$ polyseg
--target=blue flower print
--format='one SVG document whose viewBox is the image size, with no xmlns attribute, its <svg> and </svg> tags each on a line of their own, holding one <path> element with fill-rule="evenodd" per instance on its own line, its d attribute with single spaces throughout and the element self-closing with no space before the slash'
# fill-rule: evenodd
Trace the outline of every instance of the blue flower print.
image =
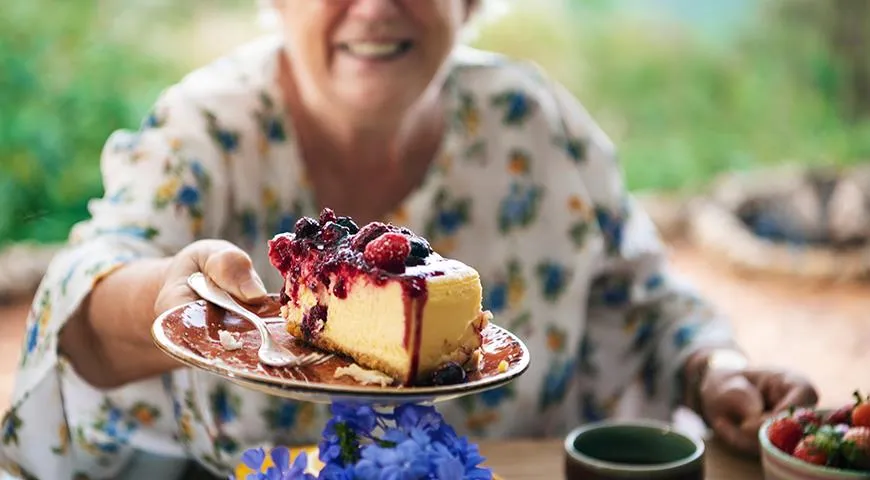
<svg viewBox="0 0 870 480">
<path fill-rule="evenodd" d="M 35 350 L 38 343 L 39 335 L 40 330 L 38 322 L 34 321 L 28 325 L 28 329 L 25 338 L 25 353 L 30 354 Z"/>
<path fill-rule="evenodd" d="M 158 114 L 156 110 L 152 110 L 145 116 L 141 124 L 140 129 L 142 130 L 154 128 L 158 128 L 162 127 L 165 123 L 165 118 Z"/>
<path fill-rule="evenodd" d="M 4 417 L 2 421 L 2 438 L 0 438 L 3 445 L 18 445 L 19 441 L 17 433 L 23 424 L 17 413 L 17 408 L 11 408 Z"/>
<path fill-rule="evenodd" d="M 654 307 L 638 308 L 628 313 L 626 317 L 625 330 L 628 335 L 632 336 L 632 351 L 639 352 L 649 346 L 655 335 L 660 312 Z"/>
<path fill-rule="evenodd" d="M 645 394 L 650 398 L 655 397 L 657 390 L 657 382 L 661 367 L 657 357 L 654 354 L 647 357 L 642 365 L 640 373 L 640 378 Z"/>
<path fill-rule="evenodd" d="M 263 137 L 270 143 L 283 143 L 287 138 L 283 118 L 280 111 L 276 111 L 275 104 L 271 97 L 265 93 L 261 93 L 260 98 L 262 108 L 256 115 Z"/>
<path fill-rule="evenodd" d="M 446 189 L 441 189 L 435 196 L 433 208 L 434 214 L 427 223 L 424 236 L 429 239 L 434 250 L 443 255 L 447 255 L 454 249 L 455 237 L 461 227 L 467 225 L 470 220 L 471 201 L 467 198 L 451 199 Z"/>
<path fill-rule="evenodd" d="M 644 283 L 644 287 L 649 291 L 653 291 L 659 289 L 664 283 L 664 276 L 660 273 L 656 272 L 649 276 Z"/>
<path fill-rule="evenodd" d="M 589 294 L 589 302 L 591 306 L 600 306 L 612 308 L 619 308 L 627 306 L 631 299 L 631 280 L 628 276 L 615 274 L 613 275 L 604 275 L 597 278 L 592 283 Z"/>
<path fill-rule="evenodd" d="M 195 181 L 200 188 L 204 190 L 210 186 L 210 177 L 208 173 L 205 169 L 201 162 L 197 160 L 191 160 L 189 163 L 189 167 L 192 175 Z"/>
<path fill-rule="evenodd" d="M 270 399 L 271 406 L 264 412 L 264 418 L 265 422 L 277 429 L 285 430 L 289 430 L 295 427 L 300 408 L 298 402 L 280 399 Z"/>
<path fill-rule="evenodd" d="M 576 373 L 576 365 L 574 360 L 569 359 L 562 361 L 554 360 L 550 366 L 545 376 L 539 400 L 539 410 L 543 411 L 549 407 L 558 404 L 562 402 Z"/>
<path fill-rule="evenodd" d="M 220 423 L 226 423 L 231 422 L 237 418 L 240 406 L 240 399 L 231 393 L 225 385 L 219 383 L 210 395 L 211 407 L 212 411 L 216 417 L 216 420 Z"/>
<path fill-rule="evenodd" d="M 618 254 L 621 252 L 624 230 L 625 212 L 623 211 L 621 215 L 615 215 L 604 208 L 600 206 L 595 206 L 595 215 L 603 235 L 608 253 L 612 255 Z"/>
<path fill-rule="evenodd" d="M 259 237 L 258 224 L 258 220 L 255 212 L 251 209 L 247 209 L 240 214 L 241 233 L 246 242 L 250 245 L 255 245 Z"/>
<path fill-rule="evenodd" d="M 78 431 L 77 436 L 79 441 L 86 449 L 95 453 L 108 454 L 115 454 L 120 450 L 121 446 L 127 444 L 132 433 L 136 430 L 137 426 L 136 422 L 129 418 L 124 412 L 113 405 L 107 400 L 101 406 L 100 413 L 93 425 L 93 428 L 102 433 L 102 437 L 106 439 L 105 441 L 92 442 L 86 439 L 82 430 Z"/>
<path fill-rule="evenodd" d="M 582 396 L 582 410 L 581 414 L 583 419 L 587 422 L 596 422 L 601 421 L 607 418 L 610 415 L 605 406 L 601 404 L 598 398 L 591 392 L 584 392 Z"/>
<path fill-rule="evenodd" d="M 216 451 L 223 452 L 230 454 L 233 454 L 238 451 L 239 445 L 237 441 L 232 437 L 226 434 L 221 433 L 217 435 L 214 439 L 214 448 Z"/>
<path fill-rule="evenodd" d="M 150 240 L 156 237 L 159 233 L 159 231 L 153 227 L 149 226 L 125 225 L 120 227 L 110 228 L 100 228 L 95 232 L 99 235 L 119 235 L 132 237 L 146 240 Z"/>
<path fill-rule="evenodd" d="M 204 110 L 203 114 L 206 118 L 209 133 L 214 141 L 215 141 L 223 152 L 227 154 L 233 153 L 238 149 L 239 143 L 239 133 L 222 128 L 218 125 L 217 117 L 212 113 Z"/>
<path fill-rule="evenodd" d="M 511 399 L 514 395 L 514 390 L 511 383 L 505 386 L 488 390 L 479 394 L 479 398 L 483 404 L 485 406 L 489 408 L 497 408 L 506 400 Z"/>
<path fill-rule="evenodd" d="M 537 218 L 538 209 L 543 192 L 541 186 L 521 184 L 517 182 L 512 182 L 509 193 L 501 202 L 499 208 L 499 228 L 502 233 L 507 233 L 515 227 L 524 227 L 530 225 Z"/>
<path fill-rule="evenodd" d="M 197 188 L 189 185 L 183 185 L 178 191 L 176 195 L 176 203 L 181 206 L 190 207 L 198 205 L 200 198 L 200 194 Z"/>
<path fill-rule="evenodd" d="M 502 109 L 503 111 L 502 121 L 504 125 L 513 126 L 521 126 L 530 118 L 535 109 L 535 105 L 531 99 L 523 92 L 519 91 L 507 91 L 494 96 L 492 100 L 493 105 Z"/>
<path fill-rule="evenodd" d="M 596 351 L 596 346 L 592 340 L 588 335 L 584 335 L 581 339 L 580 345 L 578 352 L 579 370 L 585 374 L 595 376 L 599 373 L 593 359 Z"/>
<path fill-rule="evenodd" d="M 700 325 L 696 323 L 690 323 L 679 327 L 674 334 L 674 343 L 677 348 L 684 348 L 695 338 L 700 328 Z"/>
<path fill-rule="evenodd" d="M 541 283 L 542 293 L 545 299 L 551 301 L 555 301 L 565 291 L 570 274 L 569 270 L 565 267 L 552 261 L 545 261 L 537 266 L 537 273 Z"/>
<path fill-rule="evenodd" d="M 498 283 L 496 284 L 488 284 L 491 285 L 485 288 L 482 302 L 484 310 L 489 310 L 494 314 L 500 313 L 505 309 L 507 305 L 508 287 L 507 283 Z"/>
<path fill-rule="evenodd" d="M 557 145 L 563 149 L 570 159 L 576 163 L 580 163 L 586 159 L 586 144 L 583 140 L 576 138 L 558 138 L 556 141 Z"/>
</svg>

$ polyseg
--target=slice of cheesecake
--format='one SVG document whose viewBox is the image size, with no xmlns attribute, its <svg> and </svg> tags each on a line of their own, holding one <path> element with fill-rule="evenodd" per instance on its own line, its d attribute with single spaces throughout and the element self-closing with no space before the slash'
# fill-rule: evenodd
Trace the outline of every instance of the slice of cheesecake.
<svg viewBox="0 0 870 480">
<path fill-rule="evenodd" d="M 321 349 L 350 356 L 360 366 L 388 374 L 400 385 L 442 384 L 463 381 L 466 370 L 475 369 L 482 341 L 481 332 L 489 320 L 489 314 L 481 310 L 482 291 L 478 271 L 458 261 L 444 258 L 432 251 L 427 241 L 407 229 L 376 222 L 360 228 L 348 217 L 337 217 L 330 209 L 324 209 L 319 219 L 305 217 L 297 221 L 294 234 L 279 234 L 269 242 L 270 260 L 286 280 L 281 299 L 283 316 L 290 334 Z"/>
</svg>

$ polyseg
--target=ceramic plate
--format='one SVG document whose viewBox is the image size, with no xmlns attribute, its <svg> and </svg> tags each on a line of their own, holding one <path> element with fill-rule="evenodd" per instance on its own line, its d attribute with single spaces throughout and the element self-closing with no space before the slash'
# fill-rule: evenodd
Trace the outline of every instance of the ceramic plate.
<svg viewBox="0 0 870 480">
<path fill-rule="evenodd" d="M 262 365 L 256 358 L 260 341 L 256 331 L 248 322 L 213 305 L 201 300 L 174 308 L 162 314 L 152 325 L 152 337 L 161 350 L 189 366 L 219 375 L 247 388 L 272 395 L 310 402 L 329 403 L 335 400 L 352 400 L 383 404 L 411 402 L 416 403 L 434 403 L 484 391 L 506 384 L 526 371 L 529 365 L 530 357 L 526 346 L 513 334 L 491 322 L 483 331 L 483 357 L 479 371 L 470 373 L 465 382 L 453 385 L 417 387 L 366 385 L 346 376 L 335 379 L 334 373 L 337 368 L 349 366 L 354 362 L 344 357 L 335 356 L 322 363 L 313 366 L 275 368 Z M 317 351 L 287 333 L 278 313 L 278 299 L 273 296 L 265 306 L 250 309 L 268 321 L 268 326 L 276 341 L 300 355 Z M 218 333 L 222 330 L 238 333 L 243 346 L 237 350 L 227 350 L 220 344 Z M 498 364 L 503 360 L 507 362 L 507 371 L 499 372 Z"/>
</svg>

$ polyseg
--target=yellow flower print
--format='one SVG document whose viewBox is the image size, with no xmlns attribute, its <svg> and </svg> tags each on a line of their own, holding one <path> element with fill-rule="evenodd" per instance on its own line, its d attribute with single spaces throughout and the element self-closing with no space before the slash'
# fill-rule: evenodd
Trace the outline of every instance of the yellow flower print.
<svg viewBox="0 0 870 480">
<path fill-rule="evenodd" d="M 510 308 L 514 308 L 521 304 L 525 295 L 526 289 L 526 284 L 522 276 L 518 262 L 512 261 L 508 267 L 508 304 Z"/>
<path fill-rule="evenodd" d="M 566 335 L 564 331 L 555 326 L 549 326 L 547 330 L 547 345 L 550 351 L 556 352 L 560 352 L 564 350 L 566 342 Z"/>
<path fill-rule="evenodd" d="M 278 198 L 277 194 L 273 188 L 267 186 L 262 189 L 262 200 L 263 206 L 267 209 L 272 209 L 277 208 L 278 204 Z"/>
<path fill-rule="evenodd" d="M 68 452 L 69 446 L 69 430 L 66 424 L 62 424 L 58 429 L 59 446 L 51 448 L 53 452 L 58 455 L 64 455 Z"/>
<path fill-rule="evenodd" d="M 400 206 L 400 207 L 390 214 L 388 216 L 388 221 L 395 224 L 402 225 L 406 225 L 409 219 L 409 217 L 406 209 L 404 206 Z"/>
<path fill-rule="evenodd" d="M 51 299 L 47 291 L 43 296 L 41 302 L 38 320 L 39 325 L 41 330 L 45 328 L 50 320 L 52 315 L 52 310 Z"/>
<path fill-rule="evenodd" d="M 513 150 L 509 156 L 509 172 L 516 175 L 523 175 L 528 173 L 530 168 L 530 158 L 528 154 L 520 150 Z"/>
<path fill-rule="evenodd" d="M 169 139 L 169 146 L 172 151 L 176 152 L 180 150 L 181 146 L 182 143 L 180 139 L 176 137 L 174 137 Z"/>
<path fill-rule="evenodd" d="M 193 434 L 190 415 L 186 413 L 182 417 L 180 421 L 180 430 L 179 435 L 182 442 L 188 443 L 192 440 Z"/>
<path fill-rule="evenodd" d="M 462 103 L 457 115 L 459 122 L 462 128 L 467 136 L 476 136 L 479 131 L 481 122 L 480 117 L 480 113 L 475 104 L 471 95 L 463 95 L 461 101 Z"/>
<path fill-rule="evenodd" d="M 449 153 L 445 153 L 438 159 L 438 163 L 443 173 L 449 173 L 453 166 L 455 159 L 453 155 Z"/>
<path fill-rule="evenodd" d="M 203 228 L 204 219 L 200 216 L 195 216 L 191 218 L 191 229 L 194 236 L 198 237 L 202 234 Z"/>
<path fill-rule="evenodd" d="M 485 430 L 490 425 L 498 422 L 499 418 L 499 414 L 497 410 L 486 410 L 484 411 L 475 413 L 468 416 L 466 422 L 467 428 L 471 431 L 476 432 Z"/>
<path fill-rule="evenodd" d="M 137 403 L 132 408 L 130 412 L 131 416 L 137 420 L 141 425 L 147 427 L 153 425 L 154 422 L 159 414 L 159 411 L 155 408 L 142 403 Z"/>
<path fill-rule="evenodd" d="M 571 212 L 579 213 L 584 216 L 589 216 L 592 212 L 591 208 L 590 208 L 588 203 L 587 203 L 577 195 L 572 195 L 568 200 L 568 207 Z"/>
<path fill-rule="evenodd" d="M 451 255 L 456 248 L 456 238 L 451 236 L 452 237 L 444 237 L 437 240 L 432 243 L 433 252 L 434 251 L 443 256 L 447 256 Z"/>
<path fill-rule="evenodd" d="M 172 177 L 158 187 L 155 198 L 155 204 L 157 208 L 161 208 L 169 204 L 175 196 L 181 184 L 180 178 Z"/>
</svg>

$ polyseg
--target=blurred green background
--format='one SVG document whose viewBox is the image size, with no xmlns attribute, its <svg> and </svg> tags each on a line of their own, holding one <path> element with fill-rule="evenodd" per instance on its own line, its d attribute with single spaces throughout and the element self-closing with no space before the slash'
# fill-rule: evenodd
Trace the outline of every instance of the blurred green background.
<svg viewBox="0 0 870 480">
<path fill-rule="evenodd" d="M 473 44 L 539 63 L 577 95 L 618 144 L 631 189 L 697 191 L 722 171 L 785 163 L 848 165 L 870 157 L 870 0 L 509 0 L 513 9 L 483 26 Z M 25 240 L 48 242 L 63 240 L 72 224 L 86 215 L 87 200 L 100 195 L 99 158 L 103 142 L 116 128 L 135 127 L 159 92 L 186 72 L 260 33 L 254 0 L 110 0 L 65 2 L 31 0 L 6 3 L 0 16 L 0 244 Z"/>
</svg>

